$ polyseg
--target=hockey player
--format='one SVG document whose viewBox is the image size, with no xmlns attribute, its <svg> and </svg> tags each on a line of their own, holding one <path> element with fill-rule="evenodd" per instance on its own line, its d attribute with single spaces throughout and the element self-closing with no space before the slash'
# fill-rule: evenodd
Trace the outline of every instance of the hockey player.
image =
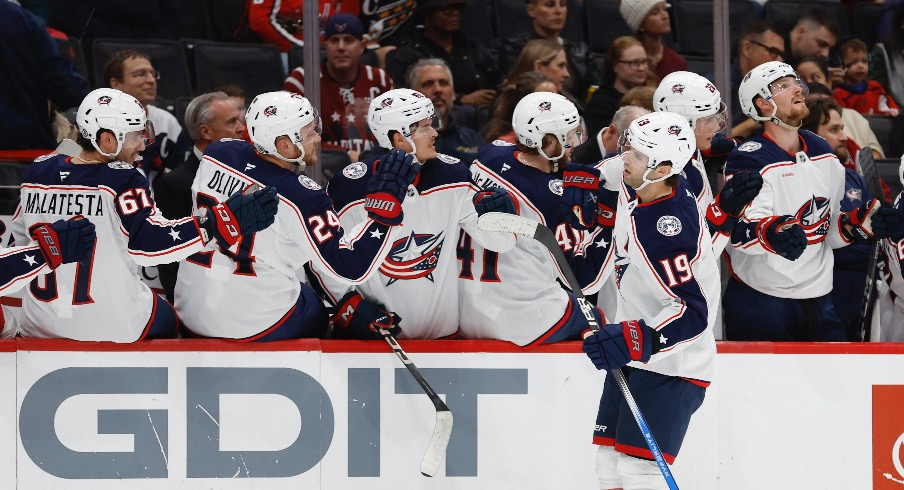
<svg viewBox="0 0 904 490">
<path fill-rule="evenodd" d="M 881 325 L 879 341 L 904 342 L 904 223 L 899 222 L 890 228 L 888 238 L 882 241 L 883 252 L 886 262 L 886 275 L 885 280 L 888 292 L 880 295 L 876 309 L 879 314 Z M 894 208 L 904 214 L 904 191 L 896 197 Z M 899 169 L 899 178 L 904 186 L 904 157 L 902 157 Z"/>
<path fill-rule="evenodd" d="M 365 219 L 365 189 L 374 181 L 373 172 L 384 166 L 391 149 L 401 149 L 413 154 L 421 168 L 419 177 L 410 193 L 416 198 L 405 201 L 405 220 L 400 238 L 392 243 L 390 252 L 374 277 L 350 291 L 325 283 L 330 299 L 339 304 L 338 313 L 332 318 L 335 334 L 361 338 L 379 337 L 369 326 L 379 317 L 388 318 L 391 311 L 406 322 L 400 338 L 437 339 L 456 335 L 459 323 L 456 241 L 462 228 L 478 243 L 495 252 L 504 252 L 514 246 L 515 236 L 483 231 L 476 227 L 477 214 L 473 200 L 476 190 L 467 167 L 457 159 L 436 152 L 434 144 L 437 133 L 432 125 L 436 116 L 432 101 L 419 92 L 408 89 L 396 89 L 376 97 L 369 107 L 368 122 L 383 151 L 363 161 L 350 164 L 329 183 L 329 192 L 344 226 L 351 226 Z M 397 323 L 393 320 L 390 330 L 396 332 Z"/>
<path fill-rule="evenodd" d="M 845 331 L 831 303 L 833 250 L 859 240 L 887 235 L 886 219 L 895 213 L 888 209 L 880 210 L 875 198 L 851 213 L 840 213 L 839 204 L 844 195 L 844 169 L 825 140 L 808 131 L 798 129 L 809 112 L 805 104 L 806 88 L 792 68 L 783 62 L 767 62 L 755 68 L 744 77 L 739 89 L 740 104 L 747 115 L 763 124 L 764 136 L 751 138 L 734 150 L 727 159 L 726 178 L 730 179 L 740 171 L 757 171 L 764 177 L 763 188 L 733 230 L 728 251 L 733 272 L 723 297 L 726 338 L 732 340 L 811 341 L 844 341 Z"/>
<path fill-rule="evenodd" d="M 176 309 L 188 328 L 197 335 L 251 341 L 265 341 L 302 337 L 321 337 L 328 326 L 322 301 L 304 281 L 304 266 L 310 262 L 323 274 L 344 284 L 362 282 L 376 272 L 377 266 L 390 250 L 396 227 L 402 220 L 401 200 L 419 170 L 403 152 L 390 153 L 362 191 L 361 221 L 346 234 L 328 196 L 321 186 L 301 172 L 307 164 L 315 164 L 321 129 L 318 111 L 301 95 L 282 91 L 260 94 L 249 105 L 246 119 L 253 145 L 241 140 L 222 140 L 209 146 L 201 162 L 192 187 L 195 209 L 202 209 L 215 199 L 252 183 L 272 185 L 279 192 L 279 210 L 275 226 L 244 241 L 238 249 L 222 247 L 214 253 L 195 254 L 181 264 L 176 287 Z"/>
<path fill-rule="evenodd" d="M 512 250 L 499 254 L 474 243 L 470 235 L 462 231 L 458 245 L 460 299 L 459 304 L 461 334 L 463 338 L 508 340 L 520 345 L 545 343 L 578 338 L 588 325 L 573 296 L 557 283 L 557 277 L 567 284 L 547 250 L 535 241 L 520 239 Z M 564 167 L 573 149 L 583 142 L 584 134 L 577 108 L 568 99 L 556 93 L 538 92 L 524 97 L 516 106 L 512 121 L 519 145 L 498 141 L 483 148 L 471 166 L 472 179 L 486 202 L 478 205 L 478 214 L 490 203 L 505 201 L 498 209 L 530 218 L 554 229 L 567 254 L 573 249 L 574 232 L 564 221 L 560 205 L 562 181 L 554 170 L 556 166 Z M 587 178 L 577 173 L 565 172 L 566 178 Z M 596 190 L 598 181 L 587 183 Z M 569 169 L 582 166 L 568 165 Z"/>
<path fill-rule="evenodd" d="M 622 367 L 633 394 L 667 462 L 672 463 L 677 455 L 693 414 L 702 403 L 713 374 L 715 343 L 712 330 L 719 302 L 720 282 L 717 262 L 709 241 L 710 235 L 686 181 L 679 175 L 692 156 L 695 144 L 693 132 L 685 118 L 670 112 L 655 112 L 636 120 L 629 126 L 623 151 L 625 192 L 619 202 L 612 247 L 619 298 L 616 323 L 603 325 L 597 334 L 587 333 L 582 348 L 598 369 L 608 370 Z M 613 377 L 607 375 L 602 396 L 593 439 L 598 448 L 596 469 L 601 489 L 650 489 L 667 487 Z"/>
<path fill-rule="evenodd" d="M 94 224 L 80 217 L 70 220 L 59 220 L 53 224 L 37 226 L 32 232 L 32 238 L 36 241 L 35 245 L 15 247 L 0 249 L 0 296 L 16 292 L 36 277 L 53 271 L 62 264 L 82 261 L 91 257 L 96 236 Z M 0 338 L 13 338 L 16 334 L 16 328 L 10 324 L 11 328 L 7 328 L 2 308 L 0 311 Z"/>
<path fill-rule="evenodd" d="M 11 229 L 16 244 L 29 245 L 35 227 L 81 214 L 96 226 L 97 241 L 91 259 L 60 266 L 51 273 L 32 281 L 24 296 L 20 333 L 25 336 L 69 338 L 79 340 L 130 342 L 152 337 L 174 337 L 178 328 L 174 308 L 139 279 L 137 267 L 176 261 L 204 249 L 211 240 L 226 247 L 242 241 L 242 237 L 269 226 L 276 211 L 274 190 L 260 190 L 244 196 L 238 191 L 224 203 L 210 200 L 208 212 L 199 217 L 166 220 L 155 206 L 147 180 L 133 165 L 149 134 L 145 110 L 134 97 L 114 89 L 98 89 L 88 94 L 80 106 L 77 115 L 81 153 L 74 157 L 52 154 L 41 157 L 29 166 L 21 186 L 21 199 Z"/>
</svg>

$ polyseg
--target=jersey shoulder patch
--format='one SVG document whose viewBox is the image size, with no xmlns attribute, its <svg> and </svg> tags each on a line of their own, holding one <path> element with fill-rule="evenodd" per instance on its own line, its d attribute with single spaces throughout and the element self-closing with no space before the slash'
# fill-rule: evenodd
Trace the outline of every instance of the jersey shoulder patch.
<svg viewBox="0 0 904 490">
<path fill-rule="evenodd" d="M 563 184 L 562 180 L 558 179 L 554 179 L 549 181 L 548 186 L 550 191 L 559 196 L 563 195 Z"/>
<path fill-rule="evenodd" d="M 656 227 L 659 233 L 667 237 L 678 235 L 682 229 L 681 221 L 677 217 L 670 215 L 664 215 L 657 220 Z"/>
<path fill-rule="evenodd" d="M 350 179 L 358 179 L 362 177 L 366 174 L 367 170 L 367 165 L 363 162 L 355 162 L 345 167 L 342 172 L 344 176 Z"/>
<path fill-rule="evenodd" d="M 748 141 L 741 144 L 738 148 L 737 146 L 737 151 L 746 152 L 754 152 L 762 148 L 762 144 L 758 142 L 754 141 Z"/>
<path fill-rule="evenodd" d="M 505 141 L 497 139 L 498 140 L 494 140 L 491 144 L 495 146 L 503 146 L 501 147 L 510 146 L 516 146 L 515 144 Z"/>
<path fill-rule="evenodd" d="M 436 158 L 439 160 L 444 162 L 448 164 L 456 164 L 460 162 L 460 159 L 452 156 L 440 153 L 437 153 Z"/>
<path fill-rule="evenodd" d="M 121 161 L 114 161 L 107 164 L 109 168 L 119 170 L 130 170 L 135 168 L 134 165 L 127 162 Z"/>
<path fill-rule="evenodd" d="M 33 163 L 36 163 L 44 161 L 54 157 L 58 155 L 59 154 L 52 153 L 44 155 L 38 157 L 33 160 Z"/>
<path fill-rule="evenodd" d="M 299 183 L 304 187 L 311 190 L 319 190 L 323 187 L 315 181 L 309 177 L 305 175 L 300 175 L 298 178 Z"/>
</svg>

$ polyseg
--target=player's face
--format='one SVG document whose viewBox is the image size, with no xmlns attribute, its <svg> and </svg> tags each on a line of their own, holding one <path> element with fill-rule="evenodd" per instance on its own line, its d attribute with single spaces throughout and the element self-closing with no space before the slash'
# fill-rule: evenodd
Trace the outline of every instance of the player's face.
<svg viewBox="0 0 904 490">
<path fill-rule="evenodd" d="M 697 149 L 702 150 L 708 150 L 711 146 L 714 135 L 726 127 L 726 120 L 724 110 L 720 110 L 719 112 L 713 115 L 696 119 L 694 126 L 694 130 L 696 141 Z"/>
<path fill-rule="evenodd" d="M 117 89 L 134 97 L 145 106 L 154 102 L 157 96 L 157 82 L 159 74 L 148 59 L 138 57 L 126 59 L 123 63 L 123 75 L 121 79 L 114 78 L 110 80 L 111 87 Z"/>
<path fill-rule="evenodd" d="M 636 188 L 643 184 L 649 158 L 638 150 L 631 148 L 627 148 L 621 155 L 624 162 L 624 166 L 623 179 L 626 185 Z"/>
<path fill-rule="evenodd" d="M 843 59 L 843 64 L 845 68 L 845 81 L 853 83 L 859 83 L 866 79 L 869 68 L 868 54 L 865 52 L 857 52 L 847 51 Z"/>
<path fill-rule="evenodd" d="M 556 91 L 561 91 L 563 84 L 570 76 L 568 69 L 567 57 L 564 49 L 559 51 L 549 63 L 544 64 L 540 61 L 537 72 L 538 71 L 550 77 L 550 78 L 556 86 Z"/>
<path fill-rule="evenodd" d="M 615 60 L 612 65 L 617 80 L 621 81 L 627 88 L 631 88 L 644 84 L 647 78 L 649 66 L 645 49 L 641 46 L 637 45 L 632 45 L 623 51 L 619 60 Z"/>
<path fill-rule="evenodd" d="M 529 16 L 533 18 L 534 24 L 542 30 L 553 32 L 558 32 L 562 30 L 565 24 L 567 13 L 567 4 L 566 0 L 531 0 L 527 5 L 527 11 Z"/>
<path fill-rule="evenodd" d="M 302 140 L 302 145 L 305 151 L 304 162 L 309 165 L 312 165 L 316 163 L 317 155 L 317 149 L 319 148 L 321 140 L 321 125 L 319 117 L 312 122 L 305 126 L 300 133 Z"/>
<path fill-rule="evenodd" d="M 210 108 L 212 115 L 212 119 L 209 124 L 202 124 L 199 129 L 199 134 L 203 139 L 211 142 L 218 141 L 223 138 L 230 138 L 241 139 L 244 131 L 244 126 L 241 121 L 241 114 L 235 102 L 231 98 L 224 100 L 216 100 L 210 104 Z"/>
<path fill-rule="evenodd" d="M 779 119 L 792 126 L 797 125 L 810 114 L 805 102 L 805 98 L 808 92 L 797 77 L 788 76 L 779 79 L 771 83 L 769 87 L 777 107 L 776 115 Z"/>
<path fill-rule="evenodd" d="M 846 143 L 848 138 L 844 132 L 844 125 L 838 111 L 830 110 L 828 119 L 824 124 L 820 124 L 817 129 L 817 134 L 825 139 L 833 149 L 833 151 L 842 163 L 846 162 L 850 158 L 850 153 L 847 148 Z"/>
<path fill-rule="evenodd" d="M 799 64 L 796 69 L 797 72 L 803 81 L 808 84 L 817 83 L 830 87 L 826 75 L 817 63 L 811 61 L 807 61 Z"/>
<path fill-rule="evenodd" d="M 364 51 L 364 46 L 362 41 L 349 34 L 335 34 L 325 41 L 325 47 L 327 62 L 331 68 L 340 70 L 345 69 L 356 68 L 360 58 Z"/>
<path fill-rule="evenodd" d="M 145 149 L 146 135 L 144 131 L 135 131 L 126 134 L 120 151 L 116 159 L 133 165 L 137 160 L 140 160 L 139 153 Z"/>
<path fill-rule="evenodd" d="M 435 65 L 430 65 L 420 69 L 417 83 L 414 89 L 422 93 L 431 99 L 434 105 L 435 110 L 439 113 L 446 114 L 451 108 L 454 101 L 454 90 L 450 76 L 443 67 Z"/>
<path fill-rule="evenodd" d="M 661 2 L 653 7 L 648 13 L 641 24 L 640 28 L 645 32 L 655 35 L 667 34 L 671 32 L 670 19 L 666 2 Z"/>
<path fill-rule="evenodd" d="M 414 143 L 416 147 L 415 156 L 419 162 L 423 163 L 430 159 L 435 158 L 437 154 L 435 146 L 435 141 L 438 135 L 435 125 L 436 124 L 434 118 L 420 120 L 412 130 L 411 139 Z"/>
</svg>

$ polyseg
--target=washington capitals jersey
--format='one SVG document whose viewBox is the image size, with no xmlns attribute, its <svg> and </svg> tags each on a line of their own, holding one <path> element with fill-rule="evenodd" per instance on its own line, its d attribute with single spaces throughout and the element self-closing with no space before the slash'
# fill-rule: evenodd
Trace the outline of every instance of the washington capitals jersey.
<svg viewBox="0 0 904 490">
<path fill-rule="evenodd" d="M 377 96 L 394 88 L 393 81 L 385 71 L 380 68 L 364 64 L 359 65 L 356 80 L 350 84 L 341 84 L 330 76 L 324 63 L 320 72 L 320 106 L 323 122 L 322 139 L 324 143 L 345 149 L 361 152 L 372 149 L 377 143 L 367 124 L 367 113 L 370 101 Z M 304 67 L 298 67 L 290 73 L 283 85 L 284 90 L 304 95 Z"/>
<path fill-rule="evenodd" d="M 667 196 L 648 203 L 641 202 L 637 199 L 619 201 L 612 247 L 610 253 L 619 295 L 616 321 L 643 319 L 659 336 L 661 349 L 648 363 L 632 362 L 630 366 L 663 374 L 707 382 L 712 379 L 715 348 L 713 329 L 719 304 L 721 282 L 717 262 L 710 243 L 709 231 L 697 208 L 696 199 L 684 180 L 679 180 L 678 186 Z"/>
<path fill-rule="evenodd" d="M 399 314 L 403 320 L 401 338 L 436 339 L 456 334 L 459 325 L 458 296 L 458 267 L 456 249 L 459 232 L 462 228 L 478 243 L 491 250 L 502 252 L 514 246 L 514 235 L 482 231 L 476 226 L 477 216 L 472 200 L 475 190 L 467 167 L 457 159 L 441 154 L 422 165 L 418 178 L 403 203 L 404 216 L 400 236 L 391 245 L 391 250 L 379 268 L 379 273 L 356 289 L 364 298 L 382 304 L 389 310 Z M 373 157 L 350 165 L 332 179 L 328 190 L 344 226 L 352 226 L 366 219 L 364 200 L 368 183 L 374 172 L 374 162 L 388 155 L 385 151 Z M 323 282 L 334 300 L 342 297 L 344 290 Z"/>
<path fill-rule="evenodd" d="M 541 341 L 566 319 L 570 299 L 555 279 L 562 276 L 548 250 L 534 240 L 519 239 L 511 250 L 500 254 L 475 243 L 470 236 L 462 230 L 458 243 L 460 307 L 460 331 L 463 338 L 508 340 L 522 346 Z M 498 187 L 506 189 L 514 201 L 517 214 L 542 223 L 555 231 L 557 236 L 566 238 L 569 252 L 574 245 L 573 231 L 561 218 L 559 203 L 562 192 L 562 181 L 554 175 L 523 164 L 518 159 L 518 151 L 515 145 L 498 141 L 483 147 L 471 166 L 472 180 L 479 190 L 488 190 Z"/>
<path fill-rule="evenodd" d="M 845 194 L 845 178 L 844 169 L 826 141 L 812 132 L 798 131 L 801 147 L 795 156 L 787 153 L 767 136 L 751 138 L 730 153 L 726 163 L 726 180 L 741 171 L 758 171 L 765 181 L 760 192 L 747 209 L 744 216 L 732 232 L 731 245 L 727 249 L 734 274 L 747 285 L 765 294 L 786 298 L 815 298 L 829 293 L 832 289 L 833 249 L 848 245 L 839 228 L 840 203 Z M 790 215 L 799 221 L 807 235 L 807 247 L 798 259 L 791 261 L 767 250 L 757 237 L 756 224 L 765 217 Z"/>
<path fill-rule="evenodd" d="M 276 326 L 295 308 L 304 276 L 303 266 L 310 262 L 324 274 L 345 284 L 362 282 L 376 272 L 378 265 L 389 251 L 393 235 L 389 227 L 370 220 L 363 220 L 357 228 L 345 233 L 328 197 L 321 186 L 307 176 L 297 174 L 260 158 L 252 145 L 240 140 L 224 139 L 209 146 L 201 162 L 192 186 L 193 206 L 195 211 L 221 201 L 253 183 L 275 187 L 280 197 L 275 222 L 265 230 L 244 238 L 233 248 L 193 255 L 180 264 L 175 291 L 175 306 L 181 318 L 193 332 L 210 337 L 247 339 Z"/>
<path fill-rule="evenodd" d="M 133 342 L 139 339 L 152 320 L 153 292 L 140 280 L 139 267 L 178 261 L 204 248 L 193 218 L 166 220 L 155 206 L 147 179 L 130 164 L 122 162 L 75 165 L 68 156 L 52 154 L 39 158 L 29 166 L 21 186 L 21 200 L 13 220 L 12 233 L 18 245 L 31 245 L 29 229 L 37 224 L 48 223 L 82 214 L 96 226 L 97 241 L 92 259 L 73 264 L 63 264 L 54 271 L 34 279 L 24 295 L 21 333 L 26 336 L 67 338 L 82 340 Z"/>
</svg>

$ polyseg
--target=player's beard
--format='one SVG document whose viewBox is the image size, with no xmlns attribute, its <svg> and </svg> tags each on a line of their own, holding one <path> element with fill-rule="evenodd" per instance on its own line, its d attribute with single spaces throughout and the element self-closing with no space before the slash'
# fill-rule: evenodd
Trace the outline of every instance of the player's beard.
<svg viewBox="0 0 904 490">
<path fill-rule="evenodd" d="M 835 155 L 838 157 L 839 161 L 843 164 L 850 159 L 851 155 L 844 143 L 840 143 L 834 150 Z"/>
</svg>

